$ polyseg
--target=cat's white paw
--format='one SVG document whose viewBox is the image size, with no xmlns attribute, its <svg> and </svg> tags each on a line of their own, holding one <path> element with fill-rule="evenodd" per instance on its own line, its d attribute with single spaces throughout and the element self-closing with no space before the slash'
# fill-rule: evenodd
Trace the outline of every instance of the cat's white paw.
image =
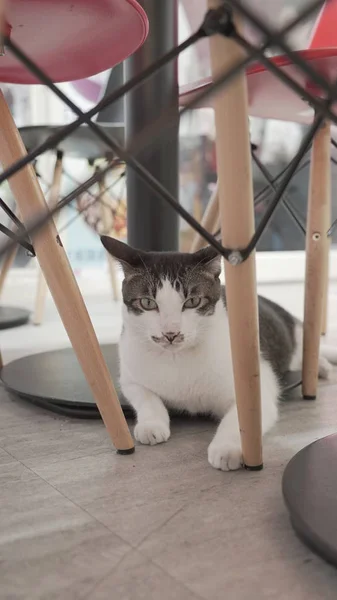
<svg viewBox="0 0 337 600">
<path fill-rule="evenodd" d="M 225 443 L 221 443 L 214 441 L 208 446 L 208 461 L 214 468 L 226 471 L 239 470 L 243 465 L 243 461 L 241 448 L 239 444 L 238 445 Z"/>
<path fill-rule="evenodd" d="M 161 443 L 165 442 L 169 439 L 170 435 L 170 430 L 169 425 L 160 421 L 144 421 L 146 422 L 141 422 L 136 425 L 134 431 L 134 435 L 136 440 L 143 444 L 155 445 Z"/>
</svg>

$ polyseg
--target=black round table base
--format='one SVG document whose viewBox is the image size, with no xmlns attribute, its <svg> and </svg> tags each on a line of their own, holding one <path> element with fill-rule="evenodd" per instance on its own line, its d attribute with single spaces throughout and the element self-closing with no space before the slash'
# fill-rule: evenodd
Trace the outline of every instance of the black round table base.
<svg viewBox="0 0 337 600">
<path fill-rule="evenodd" d="M 85 418 L 100 418 L 98 410 L 72 347 L 60 350 L 31 355 L 14 361 L 4 366 L 0 373 L 0 377 L 4 385 L 9 392 L 55 412 L 69 416 Z M 128 416 L 132 416 L 133 412 L 130 406 L 123 398 L 118 387 L 118 352 L 117 345 L 102 345 L 102 351 L 112 376 L 124 413 Z"/>
<path fill-rule="evenodd" d="M 82 371 L 72 348 L 67 348 L 23 357 L 4 366 L 0 372 L 0 377 L 4 385 L 9 392 L 40 406 L 64 415 L 85 418 L 100 418 L 100 415 Z M 113 379 L 123 411 L 128 416 L 133 416 L 133 411 L 131 407 L 123 397 L 118 384 L 119 374 L 118 347 L 115 343 L 101 346 L 102 351 Z M 290 390 L 298 385 L 299 379 L 299 373 L 290 373 L 284 382 Z M 284 399 L 288 399 L 286 393 Z"/>
<path fill-rule="evenodd" d="M 0 306 L 0 330 L 12 328 L 24 325 L 29 321 L 30 316 L 30 312 L 24 309 L 19 308 L 10 306 Z"/>
<path fill-rule="evenodd" d="M 299 452 L 288 464 L 283 475 L 283 494 L 290 516 L 293 527 L 301 539 L 314 551 L 327 561 L 337 566 L 337 521 L 336 517 L 337 495 L 337 433 L 316 441 Z"/>
</svg>

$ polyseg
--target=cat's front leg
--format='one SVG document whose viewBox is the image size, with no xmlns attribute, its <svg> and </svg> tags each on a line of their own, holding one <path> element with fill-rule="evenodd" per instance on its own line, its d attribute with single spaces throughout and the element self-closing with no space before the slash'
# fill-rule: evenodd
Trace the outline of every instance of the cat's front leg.
<svg viewBox="0 0 337 600">
<path fill-rule="evenodd" d="M 208 448 L 208 461 L 214 468 L 224 470 L 222 471 L 237 470 L 242 466 L 242 456 L 240 435 L 238 419 L 236 405 L 234 404 L 220 422 L 216 433 Z"/>
<path fill-rule="evenodd" d="M 208 448 L 208 461 L 214 468 L 226 471 L 239 469 L 243 465 L 240 434 L 236 403 L 234 401 L 232 406 L 222 419 L 219 425 L 216 433 Z M 261 398 L 262 420 L 262 434 L 265 434 L 276 422 L 278 413 L 277 408 L 279 389 L 276 377 L 268 363 L 261 363 Z"/>
<path fill-rule="evenodd" d="M 167 441 L 170 436 L 170 421 L 168 412 L 161 399 L 155 394 L 144 387 L 137 384 L 125 384 L 121 386 L 123 394 L 133 407 L 137 415 L 137 423 L 134 430 L 134 435 L 136 440 L 143 444 L 148 444 L 153 445 Z"/>
</svg>

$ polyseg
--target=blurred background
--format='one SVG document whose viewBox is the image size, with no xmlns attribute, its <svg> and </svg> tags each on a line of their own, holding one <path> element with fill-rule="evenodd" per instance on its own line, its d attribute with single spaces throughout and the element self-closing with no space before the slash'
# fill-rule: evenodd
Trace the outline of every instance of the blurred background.
<svg viewBox="0 0 337 600">
<path fill-rule="evenodd" d="M 194 110 L 183 118 L 180 125 L 180 203 L 200 221 L 216 181 L 215 127 L 212 109 Z M 18 126 L 48 124 L 61 125 L 73 120 L 73 114 L 49 90 L 41 86 L 1 85 Z M 257 145 L 257 155 L 274 177 L 287 165 L 296 152 L 307 127 L 293 123 L 265 120 L 251 117 L 251 141 Z M 106 265 L 105 256 L 94 227 L 95 215 L 93 211 L 76 219 L 76 207 L 67 207 L 62 213 L 59 226 L 63 233 L 63 239 L 72 265 L 76 273 L 85 269 L 104 269 Z M 304 260 L 304 237 L 281 204 L 258 245 L 258 261 L 261 265 L 273 252 L 273 278 L 279 267 L 284 270 L 285 258 L 289 258 L 286 269 L 289 279 L 297 277 L 292 272 L 297 257 Z M 208 76 L 210 71 L 207 39 L 193 46 L 180 55 L 178 68 L 180 87 Z M 60 88 L 83 110 L 91 108 L 103 94 L 110 72 L 104 72 L 90 79 L 71 83 L 60 84 Z M 264 18 L 280 27 L 295 16 L 298 10 L 305 4 L 305 0 L 293 0 L 289 2 L 282 0 L 255 0 L 254 7 L 257 12 L 263 11 Z M 204 1 L 184 0 L 179 2 L 179 42 L 187 38 L 201 23 L 205 8 Z M 62 195 L 66 194 L 92 174 L 93 167 L 83 160 L 65 157 L 64 166 L 66 175 L 62 179 Z M 288 190 L 288 198 L 305 223 L 309 169 L 305 167 L 293 180 Z M 117 175 L 112 173 L 107 180 L 108 185 L 115 184 L 109 194 L 122 209 L 120 213 L 120 238 L 126 238 L 125 208 L 126 202 L 126 179 L 116 182 Z M 296 50 L 306 48 L 317 15 L 313 15 L 309 21 L 297 29 L 288 40 Z M 46 192 L 51 182 L 54 156 L 48 154 L 39 159 L 36 167 L 41 176 L 41 184 Z M 181 220 L 180 225 L 180 248 L 188 251 L 194 234 L 191 228 Z M 332 197 L 332 219 L 337 218 L 337 169 L 333 164 Z M 266 181 L 255 166 L 253 172 L 255 194 L 265 187 Z M 270 192 L 256 208 L 255 217 L 258 222 L 272 196 Z M 16 267 L 23 267 L 29 260 L 24 250 L 20 249 L 15 262 Z M 0 188 L 4 200 L 13 204 L 7 182 Z M 337 243 L 337 229 L 332 238 L 332 255 Z M 256 42 L 254 30 L 245 33 Z M 81 197 L 78 206 L 84 206 L 87 198 Z"/>
</svg>

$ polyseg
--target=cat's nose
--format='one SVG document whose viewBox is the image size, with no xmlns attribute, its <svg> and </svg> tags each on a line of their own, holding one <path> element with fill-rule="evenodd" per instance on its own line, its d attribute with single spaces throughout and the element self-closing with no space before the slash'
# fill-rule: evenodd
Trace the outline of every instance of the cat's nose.
<svg viewBox="0 0 337 600">
<path fill-rule="evenodd" d="M 165 332 L 167 333 L 163 333 L 164 337 L 171 343 L 179 336 L 180 332 Z"/>
</svg>

